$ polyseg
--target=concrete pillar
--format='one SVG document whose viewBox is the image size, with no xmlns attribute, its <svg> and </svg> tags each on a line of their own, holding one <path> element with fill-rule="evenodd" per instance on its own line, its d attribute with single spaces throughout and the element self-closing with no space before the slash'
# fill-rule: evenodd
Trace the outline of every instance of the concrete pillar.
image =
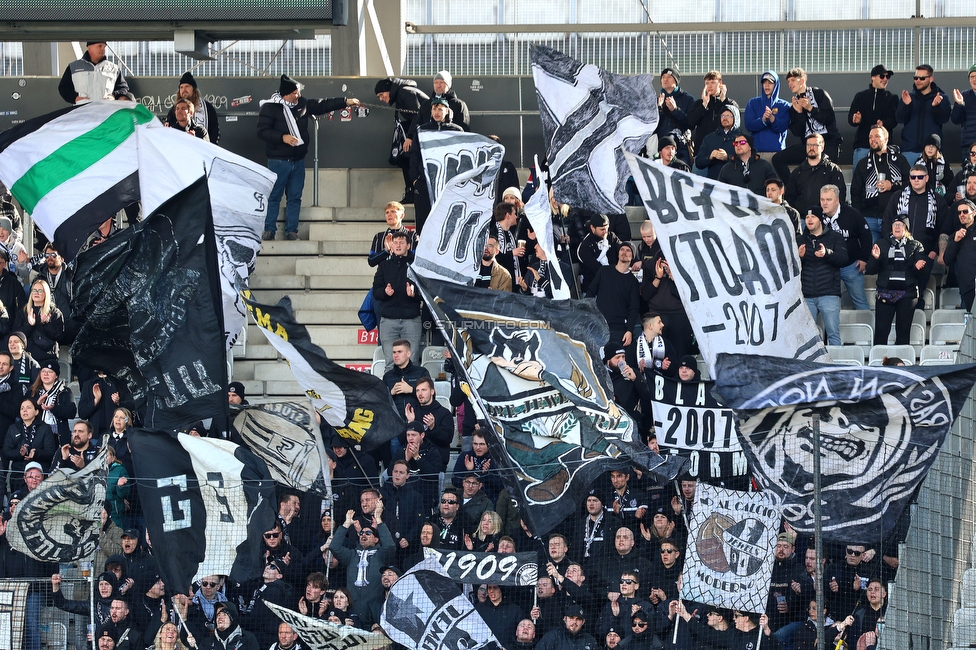
<svg viewBox="0 0 976 650">
<path fill-rule="evenodd" d="M 333 76 L 362 76 L 381 77 L 401 74 L 406 52 L 406 44 L 404 30 L 404 0 L 349 0 L 349 25 L 332 29 Z M 380 37 L 375 32 L 378 24 Z M 373 16 L 377 19 L 374 25 Z"/>
<path fill-rule="evenodd" d="M 60 76 L 63 72 L 65 66 L 71 61 L 78 59 L 84 51 L 83 47 L 77 50 L 74 43 L 66 42 L 34 42 L 24 41 L 23 46 L 24 76 Z"/>
</svg>

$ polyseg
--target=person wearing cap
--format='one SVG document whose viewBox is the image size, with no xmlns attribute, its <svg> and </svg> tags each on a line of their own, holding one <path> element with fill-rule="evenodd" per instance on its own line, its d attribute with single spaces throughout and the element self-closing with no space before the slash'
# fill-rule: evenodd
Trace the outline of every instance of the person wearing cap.
<svg viewBox="0 0 976 650">
<path fill-rule="evenodd" d="M 734 138 L 732 142 L 734 155 L 720 170 L 718 180 L 729 184 L 748 189 L 758 196 L 763 196 L 765 192 L 765 181 L 776 176 L 773 166 L 756 151 L 753 136 L 742 132 Z"/>
<path fill-rule="evenodd" d="M 679 361 L 677 375 L 678 381 L 688 383 L 700 381 L 700 374 L 696 357 L 693 355 L 684 355 Z"/>
<path fill-rule="evenodd" d="M 248 604 L 242 606 L 240 612 L 240 625 L 255 635 L 261 648 L 268 648 L 277 638 L 276 632 L 279 619 L 265 603 L 271 603 L 283 607 L 291 607 L 295 601 L 294 587 L 283 576 L 289 568 L 280 558 L 266 562 L 261 579 L 247 584 L 241 589 L 245 597 L 239 602 Z M 218 603 L 219 607 L 227 603 Z"/>
<path fill-rule="evenodd" d="M 470 132 L 470 116 L 467 104 L 458 97 L 453 87 L 453 79 L 451 73 L 446 70 L 441 70 L 434 76 L 432 84 L 434 93 L 427 99 L 423 101 L 407 132 L 407 137 L 417 144 L 417 132 L 419 128 L 431 120 L 431 108 L 433 100 L 440 99 L 445 100 L 449 108 L 449 121 L 459 126 L 464 132 Z"/>
<path fill-rule="evenodd" d="M 400 202 L 404 204 L 412 204 L 414 200 L 414 192 L 410 177 L 410 160 L 409 153 L 414 143 L 407 135 L 415 116 L 419 115 L 422 104 L 429 99 L 428 95 L 419 89 L 415 81 L 396 77 L 387 77 L 378 81 L 373 89 L 378 100 L 394 108 L 394 128 L 389 163 L 401 168 L 405 189 Z"/>
<path fill-rule="evenodd" d="M 878 240 L 873 246 L 865 273 L 878 274 L 875 311 L 874 345 L 887 345 L 892 321 L 895 320 L 896 345 L 909 345 L 916 300 L 924 286 L 919 284 L 923 275 L 927 278 L 926 268 L 931 266 L 932 261 L 926 253 L 925 247 L 913 237 L 909 229 L 910 224 L 907 215 L 892 222 L 890 235 Z"/>
<path fill-rule="evenodd" d="M 233 406 L 246 406 L 250 404 L 246 399 L 245 385 L 240 381 L 229 382 L 227 390 L 228 403 Z"/>
<path fill-rule="evenodd" d="M 613 347 L 612 343 L 605 345 L 604 362 L 609 372 L 614 391 L 614 401 L 637 421 L 642 435 L 646 435 L 646 428 L 642 414 L 649 411 L 652 396 L 646 379 L 638 374 L 637 370 L 629 365 L 627 361 L 629 350 L 622 347 Z"/>
<path fill-rule="evenodd" d="M 780 78 L 774 70 L 766 70 L 760 77 L 761 93 L 747 102 L 744 117 L 744 126 L 751 132 L 755 142 L 755 151 L 763 160 L 771 162 L 773 155 L 785 149 L 787 134 L 790 123 L 789 113 L 790 103 L 780 97 Z"/>
<path fill-rule="evenodd" d="M 480 473 L 473 471 L 465 474 L 462 481 L 461 508 L 461 514 L 463 521 L 463 529 L 466 536 L 474 537 L 479 530 L 484 513 L 494 510 L 494 504 L 483 491 L 483 479 Z"/>
<path fill-rule="evenodd" d="M 908 187 L 909 164 L 902 154 L 888 147 L 889 134 L 885 126 L 874 126 L 869 129 L 868 139 L 870 152 L 855 166 L 851 184 L 851 205 L 862 214 L 870 227 L 873 241 L 886 234 L 882 226 L 882 218 L 892 199 Z"/>
<path fill-rule="evenodd" d="M 238 621 L 239 617 L 237 608 L 231 602 L 221 602 L 216 605 L 214 639 L 213 650 L 263 650 L 264 646 L 260 644 L 256 636 L 250 631 L 242 627 Z"/>
<path fill-rule="evenodd" d="M 675 146 L 675 155 L 688 167 L 691 163 L 691 157 L 689 151 L 689 145 L 691 141 L 691 134 L 688 122 L 688 113 L 696 101 L 691 95 L 680 88 L 680 73 L 672 67 L 666 67 L 661 71 L 660 78 L 661 90 L 657 98 L 659 114 L 659 121 L 655 132 L 659 138 L 659 149 L 661 140 L 666 137 L 671 139 Z"/>
<path fill-rule="evenodd" d="M 799 584 L 804 568 L 798 561 L 795 551 L 795 534 L 784 532 L 777 535 L 774 551 L 774 560 L 772 568 L 770 587 L 765 613 L 769 618 L 769 624 L 774 632 L 791 623 L 802 621 L 805 615 L 802 599 L 802 590 L 793 589 L 794 583 Z"/>
<path fill-rule="evenodd" d="M 801 285 L 803 294 L 814 321 L 819 313 L 823 315 L 823 321 L 829 345 L 841 345 L 839 321 L 841 305 L 841 282 L 840 269 L 848 264 L 848 251 L 846 243 L 841 233 L 824 227 L 823 212 L 821 208 L 811 208 L 805 216 L 806 232 L 797 238 L 798 254 L 801 260 Z"/>
<path fill-rule="evenodd" d="M 620 518 L 612 511 L 608 511 L 604 506 L 604 497 L 599 490 L 592 489 L 586 497 L 584 506 L 586 513 L 576 526 L 576 534 L 571 536 L 573 543 L 573 557 L 580 558 L 587 567 L 591 566 L 603 556 L 608 547 L 608 543 L 614 539 L 617 530 L 622 524 Z"/>
<path fill-rule="evenodd" d="M 51 426 L 59 438 L 59 444 L 68 444 L 71 440 L 71 431 L 68 425 L 68 420 L 75 417 L 77 409 L 72 392 L 65 381 L 60 378 L 60 365 L 57 360 L 49 359 L 42 363 L 37 378 L 30 388 L 30 395 L 36 400 L 42 411 L 42 419 Z"/>
<path fill-rule="evenodd" d="M 731 617 L 731 611 L 713 606 L 704 607 L 705 614 L 700 618 L 692 612 L 688 612 L 683 600 L 673 600 L 669 602 L 668 618 L 673 621 L 676 616 L 680 616 L 687 625 L 679 626 L 678 639 L 680 644 L 683 638 L 687 643 L 689 634 L 695 650 L 716 650 L 729 648 L 732 640 Z M 673 633 L 669 630 L 664 630 L 669 637 Z"/>
<path fill-rule="evenodd" d="M 695 161 L 696 168 L 705 171 L 704 175 L 713 180 L 717 180 L 725 164 L 735 156 L 733 142 L 742 135 L 739 112 L 736 106 L 727 105 L 722 108 L 719 116 L 720 122 L 719 127 L 702 139 Z"/>
<path fill-rule="evenodd" d="M 855 308 L 865 310 L 869 309 L 864 286 L 864 275 L 873 241 L 872 234 L 866 221 L 859 211 L 848 204 L 840 202 L 840 188 L 832 184 L 825 184 L 820 191 L 820 208 L 813 210 L 821 216 L 825 229 L 834 231 L 840 234 L 844 240 L 848 255 L 848 264 L 840 269 L 840 275 Z"/>
<path fill-rule="evenodd" d="M 354 550 L 346 547 L 345 540 L 351 529 L 354 535 L 355 510 L 347 511 L 344 523 L 335 533 L 329 547 L 340 563 L 347 567 L 346 587 L 352 596 L 352 612 L 362 618 L 369 617 L 370 602 L 383 599 L 382 568 L 391 564 L 394 559 L 396 547 L 389 530 L 383 520 L 384 504 L 379 502 L 374 511 L 374 526 L 361 528 L 358 533 L 358 544 Z"/>
<path fill-rule="evenodd" d="M 647 612 L 638 609 L 630 617 L 630 634 L 623 639 L 619 645 L 620 650 L 658 650 L 663 647 L 663 643 L 655 632 L 655 624 L 658 618 L 655 611 Z"/>
<path fill-rule="evenodd" d="M 567 606 L 564 612 L 563 625 L 549 631 L 541 638 L 536 646 L 536 650 L 594 650 L 598 647 L 593 636 L 583 630 L 586 617 L 584 610 L 581 606 L 574 604 Z"/>
<path fill-rule="evenodd" d="M 59 94 L 68 104 L 74 104 L 104 100 L 134 100 L 134 96 L 130 93 L 128 84 L 119 65 L 107 59 L 105 55 L 107 44 L 105 40 L 100 41 L 88 41 L 86 50 L 81 59 L 72 62 L 66 67 L 58 87 Z"/>
<path fill-rule="evenodd" d="M 690 166 L 678 156 L 678 148 L 674 137 L 667 135 L 659 138 L 658 143 L 658 161 L 665 166 L 687 172 L 691 171 Z"/>
<path fill-rule="evenodd" d="M 203 128 L 207 135 L 205 139 L 214 144 L 218 144 L 219 138 L 219 119 L 214 105 L 203 97 L 199 91 L 197 82 L 191 72 L 187 71 L 180 78 L 178 87 L 177 100 L 181 99 L 189 101 L 194 110 L 194 122 Z M 173 105 L 163 123 L 168 126 L 176 126 L 176 105 Z"/>
<path fill-rule="evenodd" d="M 928 188 L 934 190 L 939 196 L 944 197 L 950 193 L 950 189 L 954 175 L 943 154 L 941 137 L 932 133 L 926 141 L 921 154 L 915 164 L 922 163 L 927 167 L 929 177 Z"/>
<path fill-rule="evenodd" d="M 606 215 L 596 214 L 589 219 L 589 233 L 581 241 L 578 248 L 577 255 L 580 262 L 582 281 L 582 292 L 587 293 L 591 284 L 600 269 L 605 266 L 615 266 L 618 261 L 618 254 L 623 243 L 617 235 L 609 231 L 609 220 Z"/>
<path fill-rule="evenodd" d="M 790 132 L 803 140 L 803 144 L 798 143 L 787 147 L 773 157 L 772 163 L 780 178 L 787 178 L 790 174 L 790 165 L 798 165 L 808 158 L 809 153 L 805 146 L 808 136 L 819 134 L 824 142 L 824 150 L 830 159 L 838 159 L 841 144 L 843 139 L 839 131 L 831 97 L 825 90 L 807 85 L 807 73 L 801 68 L 793 68 L 787 74 L 787 83 L 793 95 L 789 112 Z"/>
<path fill-rule="evenodd" d="M 423 157 L 421 141 L 417 136 L 409 153 L 410 161 L 410 182 L 413 189 L 414 197 L 416 232 L 418 236 L 422 235 L 423 228 L 436 196 L 430 193 Z M 457 124 L 451 122 L 451 109 L 448 99 L 442 96 L 437 96 L 429 100 L 430 106 L 429 111 L 430 119 L 417 127 L 417 133 L 431 131 L 442 132 L 446 131 L 463 132 L 463 128 Z"/>
<path fill-rule="evenodd" d="M 275 239 L 280 203 L 283 196 L 287 196 L 285 230 L 287 240 L 297 240 L 302 196 L 305 180 L 305 158 L 308 152 L 310 143 L 309 118 L 345 108 L 359 106 L 359 100 L 354 98 L 307 99 L 302 96 L 303 85 L 284 73 L 280 78 L 278 90 L 267 100 L 262 100 L 256 128 L 258 138 L 264 142 L 269 169 L 278 175 L 268 200 L 268 208 L 262 239 L 267 241 Z"/>
<path fill-rule="evenodd" d="M 633 343 L 635 329 L 639 329 L 640 317 L 640 285 L 631 271 L 631 264 L 634 259 L 634 247 L 628 242 L 623 242 L 617 251 L 617 263 L 600 267 L 587 287 L 585 292 L 587 297 L 595 298 L 597 307 L 606 320 L 609 328 L 609 339 L 605 343 L 609 348 L 628 347 Z"/>
<path fill-rule="evenodd" d="M 738 115 L 739 106 L 733 99 L 729 98 L 727 86 L 723 83 L 722 74 L 716 70 L 710 70 L 704 76 L 704 82 L 701 98 L 696 100 L 687 112 L 688 127 L 693 130 L 694 151 L 701 153 L 702 149 L 702 142 L 707 135 L 712 133 L 721 126 L 721 114 L 727 107 L 734 106 Z"/>
<path fill-rule="evenodd" d="M 976 203 L 968 199 L 964 199 L 955 203 L 955 228 L 949 236 L 944 255 L 945 264 L 955 272 L 960 291 L 963 304 L 967 312 L 971 312 L 976 294 L 976 229 L 972 228 L 976 214 Z M 951 212 L 946 222 L 953 223 L 953 216 Z"/>
<path fill-rule="evenodd" d="M 802 162 L 787 176 L 778 176 L 786 179 L 785 199 L 804 216 L 811 208 L 818 206 L 820 189 L 825 185 L 832 184 L 839 187 L 841 201 L 846 201 L 847 193 L 847 184 L 843 172 L 839 166 L 824 153 L 824 138 L 819 134 L 812 134 L 805 137 L 806 159 Z M 778 173 L 782 169 L 774 163 Z"/>
<path fill-rule="evenodd" d="M 976 63 L 968 68 L 968 80 L 971 88 L 961 92 L 958 88 L 952 90 L 954 104 L 950 114 L 952 122 L 960 126 L 960 136 L 961 148 L 965 153 L 976 141 Z"/>
<path fill-rule="evenodd" d="M 949 215 L 949 211 L 942 196 L 930 186 L 931 179 L 929 167 L 920 158 L 908 173 L 908 184 L 888 204 L 882 220 L 881 233 L 882 237 L 887 237 L 891 232 L 892 223 L 901 216 L 908 215 L 908 229 L 922 245 L 930 262 L 918 276 L 919 290 L 924 291 L 936 259 L 945 246 L 940 246 L 940 241 L 945 230 Z M 915 308 L 924 309 L 924 303 L 918 303 Z"/>
<path fill-rule="evenodd" d="M 903 125 L 901 149 L 909 164 L 913 164 L 919 156 L 929 135 L 935 133 L 941 137 L 943 125 L 949 121 L 951 113 L 951 102 L 947 96 L 934 81 L 934 69 L 929 64 L 921 64 L 915 67 L 913 79 L 914 83 L 912 91 L 903 90 L 896 109 L 896 120 Z"/>
<path fill-rule="evenodd" d="M 891 135 L 897 125 L 896 114 L 898 103 L 898 96 L 887 90 L 887 86 L 894 73 L 881 63 L 871 69 L 869 87 L 855 94 L 851 102 L 848 115 L 848 124 L 856 128 L 853 144 L 853 165 L 856 169 L 859 162 L 869 154 L 870 148 L 869 137 L 871 128 L 882 125 Z"/>
</svg>

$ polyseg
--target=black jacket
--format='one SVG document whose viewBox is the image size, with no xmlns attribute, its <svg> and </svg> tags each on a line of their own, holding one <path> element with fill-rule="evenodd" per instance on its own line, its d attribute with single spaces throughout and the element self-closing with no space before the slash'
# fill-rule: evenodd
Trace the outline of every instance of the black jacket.
<svg viewBox="0 0 976 650">
<path fill-rule="evenodd" d="M 449 89 L 443 96 L 448 102 L 450 110 L 448 121 L 458 126 L 465 132 L 470 132 L 470 116 L 467 104 L 463 100 L 459 99 L 453 89 Z M 408 138 L 415 139 L 417 131 L 421 126 L 431 122 L 431 106 L 435 95 L 421 102 L 417 115 L 413 119 L 407 134 Z"/>
<path fill-rule="evenodd" d="M 776 177 L 776 173 L 771 163 L 754 155 L 753 159 L 749 161 L 749 168 L 747 177 L 745 165 L 741 160 L 733 156 L 721 169 L 717 180 L 740 187 L 746 188 L 758 196 L 765 196 L 766 181 L 770 178 Z"/>
<path fill-rule="evenodd" d="M 409 483 L 397 489 L 390 480 L 380 488 L 384 506 L 383 520 L 397 543 L 402 539 L 407 539 L 410 550 L 419 547 L 419 539 L 420 529 L 425 519 L 423 509 L 423 502 L 420 493 Z"/>
<path fill-rule="evenodd" d="M 419 89 L 415 81 L 401 78 L 392 78 L 392 86 L 390 92 L 390 105 L 396 109 L 395 116 L 395 121 L 400 123 L 405 131 L 409 131 L 411 124 L 420 113 L 420 109 L 423 103 L 429 99 L 428 95 Z"/>
<path fill-rule="evenodd" d="M 828 156 L 823 155 L 819 164 L 812 166 L 806 161 L 797 166 L 791 173 L 786 185 L 784 198 L 800 212 L 801 217 L 806 214 L 808 209 L 820 206 L 820 189 L 827 184 L 833 184 L 839 187 L 841 203 L 846 201 L 847 187 L 843 173 L 839 166 L 830 160 Z"/>
<path fill-rule="evenodd" d="M 281 159 L 296 161 L 306 158 L 311 140 L 308 124 L 310 115 L 321 115 L 346 107 L 346 99 L 341 97 L 326 99 L 308 99 L 300 96 L 295 107 L 288 107 L 282 103 L 267 101 L 261 106 L 257 122 L 257 137 L 265 142 L 265 151 L 268 158 Z M 296 146 L 288 145 L 281 140 L 283 136 L 289 134 L 288 126 L 284 113 L 286 109 L 292 111 L 303 144 Z"/>
<path fill-rule="evenodd" d="M 960 287 L 965 287 L 971 292 L 976 280 L 976 228 L 971 226 L 967 229 L 965 237 L 960 241 L 956 243 L 954 235 L 959 226 L 949 235 L 949 241 L 944 256 L 945 264 L 954 269 Z"/>
<path fill-rule="evenodd" d="M 847 204 L 843 203 L 839 206 L 836 216 L 836 225 L 845 241 L 848 255 L 847 265 L 857 261 L 868 261 L 873 243 L 870 229 L 860 212 Z M 836 229 L 825 223 L 825 229 Z"/>
<path fill-rule="evenodd" d="M 880 120 L 889 133 L 889 140 L 893 140 L 893 131 L 897 124 L 895 113 L 899 102 L 898 96 L 885 89 L 876 89 L 869 85 L 868 89 L 858 92 L 852 99 L 848 116 L 848 122 L 850 126 L 856 126 L 856 131 L 853 148 L 869 149 L 868 137 L 870 130 Z M 860 112 L 861 118 L 859 123 L 855 125 L 853 118 L 854 114 Z"/>
<path fill-rule="evenodd" d="M 600 243 L 602 239 L 591 233 L 585 236 L 578 247 L 578 256 L 581 264 L 582 284 L 582 291 L 587 292 L 591 283 L 602 266 L 598 260 L 600 253 Z M 613 266 L 617 263 L 618 255 L 622 242 L 615 234 L 609 231 L 605 240 L 610 243 L 606 256 L 608 266 Z"/>
<path fill-rule="evenodd" d="M 905 249 L 905 260 L 889 259 L 889 251 L 895 244 L 893 237 L 884 237 L 876 242 L 880 250 L 880 256 L 877 260 L 872 256 L 868 261 L 866 273 L 878 275 L 877 282 L 878 288 L 898 290 L 904 290 L 908 291 L 908 297 L 917 298 L 919 291 L 918 283 L 920 271 L 915 268 L 918 261 L 923 261 L 928 265 L 931 261 L 927 256 L 922 244 L 907 234 L 904 239 Z M 903 280 L 897 279 L 903 275 Z"/>
<path fill-rule="evenodd" d="M 428 370 L 422 366 L 414 364 L 411 359 L 403 369 L 395 365 L 387 369 L 383 376 L 383 380 L 389 390 L 392 390 L 393 386 L 403 380 L 415 389 L 418 381 L 423 378 L 430 377 Z M 401 416 L 405 416 L 405 406 L 409 403 L 416 409 L 419 405 L 414 393 L 406 394 L 391 395 L 397 410 Z"/>
<path fill-rule="evenodd" d="M 791 107 L 789 112 L 790 118 L 790 124 L 789 129 L 792 134 L 802 139 L 809 134 L 808 124 L 811 118 L 817 121 L 826 129 L 826 133 L 821 134 L 826 145 L 839 144 L 843 141 L 836 123 L 836 118 L 831 97 L 827 92 L 819 88 L 811 87 L 816 105 L 811 112 L 803 111 L 798 113 Z"/>
<path fill-rule="evenodd" d="M 598 646 L 593 636 L 582 631 L 574 635 L 565 628 L 564 624 L 555 629 L 551 630 L 545 634 L 536 646 L 535 650 L 597 650 Z"/>
<path fill-rule="evenodd" d="M 741 136 L 743 132 L 738 128 L 733 128 L 726 132 L 721 126 L 702 139 L 695 158 L 695 165 L 700 169 L 707 169 L 708 178 L 717 180 L 727 161 L 734 158 L 734 148 L 732 143 L 736 137 Z M 728 155 L 728 160 L 714 159 L 710 157 L 712 152 L 718 149 L 724 149 Z"/>
<path fill-rule="evenodd" d="M 217 144 L 219 140 L 219 119 L 213 104 L 201 97 L 207 114 L 207 125 L 205 131 L 209 141 L 214 144 Z M 169 110 L 164 123 L 172 127 L 178 125 L 175 112 L 175 106 Z"/>
<path fill-rule="evenodd" d="M 804 298 L 841 295 L 840 269 L 848 264 L 848 252 L 843 238 L 839 233 L 825 229 L 821 235 L 814 237 L 808 231 L 797 238 L 798 245 L 806 245 L 805 253 L 801 260 L 801 284 Z M 816 257 L 815 252 L 822 243 L 827 251 L 825 257 Z"/>
<path fill-rule="evenodd" d="M 873 152 L 859 162 L 854 170 L 851 185 L 851 204 L 867 217 L 881 218 L 892 200 L 896 200 L 901 191 L 909 185 L 909 166 L 907 160 L 901 154 L 889 149 L 884 155 L 877 157 Z M 886 192 L 879 192 L 877 188 L 878 173 L 885 174 L 887 180 L 892 182 L 892 189 Z"/>
<path fill-rule="evenodd" d="M 409 266 L 409 262 L 406 256 L 393 256 L 379 264 L 375 273 L 372 288 L 374 300 L 381 301 L 381 317 L 393 319 L 410 319 L 419 318 L 421 314 L 421 300 L 419 290 L 414 289 L 414 296 L 407 295 L 407 284 L 413 285 L 409 280 L 407 272 Z M 386 288 L 389 283 L 393 289 L 393 295 L 387 295 Z"/>
<path fill-rule="evenodd" d="M 899 100 L 896 112 L 897 121 L 903 124 L 902 143 L 902 151 L 921 152 L 929 135 L 934 134 L 942 135 L 942 126 L 950 120 L 952 100 L 933 82 L 930 87 L 931 92 L 925 95 L 920 95 L 914 87 L 910 92 L 911 104 L 905 104 Z M 938 95 L 942 98 L 938 106 L 933 106 L 933 102 Z"/>
<path fill-rule="evenodd" d="M 950 217 L 957 223 L 953 224 L 959 226 L 955 216 L 948 213 L 946 202 L 932 190 L 927 190 L 921 194 L 911 191 L 908 202 L 909 230 L 914 238 L 921 242 L 927 252 L 938 252 L 938 238 L 945 228 Z M 891 225 L 895 218 L 900 197 L 895 196 L 889 203 L 883 217 L 881 231 L 882 238 L 891 233 Z M 929 225 L 929 201 L 930 195 L 934 202 L 935 212 L 935 222 Z"/>
<path fill-rule="evenodd" d="M 740 112 L 740 108 L 736 102 L 727 96 L 723 102 L 713 95 L 706 106 L 701 99 L 695 100 L 687 114 L 687 124 L 694 132 L 692 137 L 696 153 L 700 151 L 702 142 L 706 136 L 721 127 L 720 117 L 726 106 L 733 106 Z"/>
</svg>

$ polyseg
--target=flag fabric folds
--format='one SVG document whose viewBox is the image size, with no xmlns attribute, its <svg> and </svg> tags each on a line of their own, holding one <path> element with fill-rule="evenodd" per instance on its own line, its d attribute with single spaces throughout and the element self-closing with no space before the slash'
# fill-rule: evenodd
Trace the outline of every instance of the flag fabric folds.
<svg viewBox="0 0 976 650">
<path fill-rule="evenodd" d="M 560 300 L 571 298 L 571 292 L 564 276 L 560 261 L 556 253 L 551 210 L 549 198 L 549 184 L 545 174 L 539 173 L 538 187 L 524 207 L 525 214 L 536 236 L 536 241 L 540 245 L 549 264 L 549 268 L 553 271 L 551 282 L 553 299 Z M 541 170 L 537 155 L 535 161 L 535 170 Z"/>
<path fill-rule="evenodd" d="M 139 200 L 135 132 L 138 126 L 156 121 L 151 112 L 139 103 L 119 102 L 93 102 L 60 110 L 28 120 L 0 134 L 0 179 L 44 233 L 50 238 L 65 259 L 72 260 L 90 235 L 99 225 L 127 206 Z"/>
<path fill-rule="evenodd" d="M 234 417 L 234 426 L 247 446 L 267 464 L 276 482 L 300 490 L 313 492 L 331 500 L 328 461 L 322 436 L 315 421 L 314 413 L 307 403 L 283 402 L 241 407 Z"/>
<path fill-rule="evenodd" d="M 823 537 L 829 542 L 878 544 L 887 538 L 934 461 L 976 379 L 976 365 L 909 367 L 833 366 L 774 357 L 722 354 L 717 361 L 718 376 L 715 389 L 725 404 L 735 409 L 743 448 L 760 485 L 782 498 L 785 519 L 801 534 L 813 534 L 813 416 L 820 416 L 820 429 Z"/>
<path fill-rule="evenodd" d="M 393 586 L 382 610 L 381 626 L 393 641 L 410 649 L 437 650 L 475 650 L 487 646 L 498 648 L 498 641 L 491 632 L 484 620 L 435 558 L 426 558 L 403 575 Z"/>
<path fill-rule="evenodd" d="M 225 346 L 215 244 L 206 178 L 200 177 L 197 182 L 163 205 L 154 214 L 79 255 L 75 272 L 73 314 L 82 326 L 72 348 L 73 360 L 123 380 L 129 388 L 147 426 L 175 431 L 188 423 L 227 412 Z"/>
<path fill-rule="evenodd" d="M 391 646 L 390 640 L 385 635 L 366 631 L 352 626 L 334 624 L 324 620 L 303 615 L 285 607 L 280 606 L 266 599 L 264 604 L 282 621 L 289 624 L 298 635 L 302 642 L 301 647 L 311 650 L 377 650 Z"/>
<path fill-rule="evenodd" d="M 504 157 L 505 150 L 503 146 L 487 137 L 476 133 L 449 131 L 428 131 L 422 130 L 417 133 L 420 142 L 424 169 L 430 197 L 435 203 L 445 187 L 451 185 L 453 178 L 487 164 L 484 178 L 479 178 L 477 184 L 480 193 L 493 204 L 495 200 L 493 183 Z"/>
<path fill-rule="evenodd" d="M 738 492 L 700 483 L 696 491 L 695 505 L 689 524 L 689 533 L 681 584 L 680 598 L 719 607 L 757 613 L 765 613 L 770 587 L 774 548 L 782 514 L 778 497 L 771 492 Z"/>
<path fill-rule="evenodd" d="M 82 469 L 75 471 L 62 469 L 55 471 L 18 503 L 7 526 L 6 537 L 12 548 L 42 562 L 66 563 L 90 557 L 98 546 L 101 527 L 101 515 L 105 498 L 108 469 L 104 443 L 99 454 Z"/>
<path fill-rule="evenodd" d="M 479 402 L 491 422 L 494 435 L 489 437 L 493 461 L 513 496 L 520 501 L 522 515 L 535 535 L 545 534 L 571 513 L 597 476 L 610 469 L 633 465 L 674 478 L 685 461 L 679 459 L 668 462 L 641 442 L 632 419 L 615 404 L 608 371 L 600 362 L 600 343 L 607 338 L 607 327 L 593 301 L 557 301 L 469 287 L 417 277 L 416 281 L 451 350 L 455 368 L 462 373 L 466 388 Z"/>
<path fill-rule="evenodd" d="M 397 413 L 388 389 L 380 378 L 345 368 L 330 360 L 322 349 L 313 343 L 306 328 L 295 320 L 289 296 L 283 297 L 276 306 L 264 305 L 254 300 L 248 292 L 243 292 L 242 299 L 258 325 L 269 341 L 287 360 L 295 378 L 321 416 L 343 437 L 351 440 L 368 450 L 388 441 L 405 430 L 406 424 Z"/>
<path fill-rule="evenodd" d="M 560 202 L 602 214 L 622 214 L 627 203 L 626 182 L 630 172 L 623 152 L 639 153 L 656 129 L 659 119 L 657 103 L 647 99 L 657 97 L 652 75 L 616 75 L 591 64 L 586 64 L 546 46 L 534 45 L 529 49 L 551 177 L 556 197 Z"/>
<path fill-rule="evenodd" d="M 240 583 L 260 577 L 264 568 L 263 533 L 274 525 L 276 510 L 275 486 L 263 461 L 245 447 L 227 441 L 139 429 L 134 429 L 129 443 L 138 480 L 138 489 L 150 537 L 157 553 L 161 574 L 168 588 L 177 593 L 186 593 L 192 581 L 210 575 L 228 575 L 232 581 Z"/>
<path fill-rule="evenodd" d="M 488 235 L 488 225 L 492 223 L 493 191 L 494 180 L 501 163 L 500 156 L 453 177 L 438 197 L 424 226 L 425 236 L 420 239 L 412 267 L 419 274 L 460 284 L 473 285 L 478 274 Z"/>
<path fill-rule="evenodd" d="M 783 208 L 748 191 L 627 154 L 633 176 L 665 257 L 682 302 L 712 377 L 715 372 L 715 358 L 719 352 L 730 350 L 790 358 L 827 361 L 826 349 L 803 297 L 800 279 L 800 265 L 792 223 Z"/>
</svg>

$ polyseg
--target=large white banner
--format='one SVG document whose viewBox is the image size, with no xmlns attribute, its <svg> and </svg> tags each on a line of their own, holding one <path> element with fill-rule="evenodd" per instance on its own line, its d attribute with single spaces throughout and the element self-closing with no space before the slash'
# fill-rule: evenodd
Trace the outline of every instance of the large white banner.
<svg viewBox="0 0 976 650">
<path fill-rule="evenodd" d="M 538 172 L 540 176 L 538 189 L 530 198 L 524 207 L 525 214 L 548 261 L 553 272 L 552 285 L 552 298 L 558 300 L 570 299 L 571 295 L 569 287 L 563 274 L 555 248 L 555 241 L 552 220 L 552 213 L 549 198 L 550 185 L 546 174 Z M 542 170 L 537 155 L 535 161 L 535 170 Z"/>
<path fill-rule="evenodd" d="M 420 141 L 425 175 L 432 205 L 440 195 L 444 188 L 449 185 L 454 177 L 474 169 L 496 159 L 499 166 L 489 170 L 492 180 L 482 184 L 493 204 L 495 200 L 493 181 L 504 158 L 505 148 L 499 143 L 483 135 L 474 133 L 451 131 L 421 131 L 417 133 Z"/>
<path fill-rule="evenodd" d="M 649 218 L 653 225 L 710 373 L 714 376 L 716 355 L 724 351 L 817 361 L 829 361 L 822 339 L 802 296 L 799 259 L 791 222 L 782 207 L 743 189 L 685 173 L 628 153 L 626 156 Z"/>
<path fill-rule="evenodd" d="M 698 483 L 695 505 L 691 519 L 680 593 L 681 598 L 720 607 L 755 613 L 764 613 L 769 592 L 776 537 L 782 513 L 778 497 L 771 492 L 737 492 Z"/>
</svg>

